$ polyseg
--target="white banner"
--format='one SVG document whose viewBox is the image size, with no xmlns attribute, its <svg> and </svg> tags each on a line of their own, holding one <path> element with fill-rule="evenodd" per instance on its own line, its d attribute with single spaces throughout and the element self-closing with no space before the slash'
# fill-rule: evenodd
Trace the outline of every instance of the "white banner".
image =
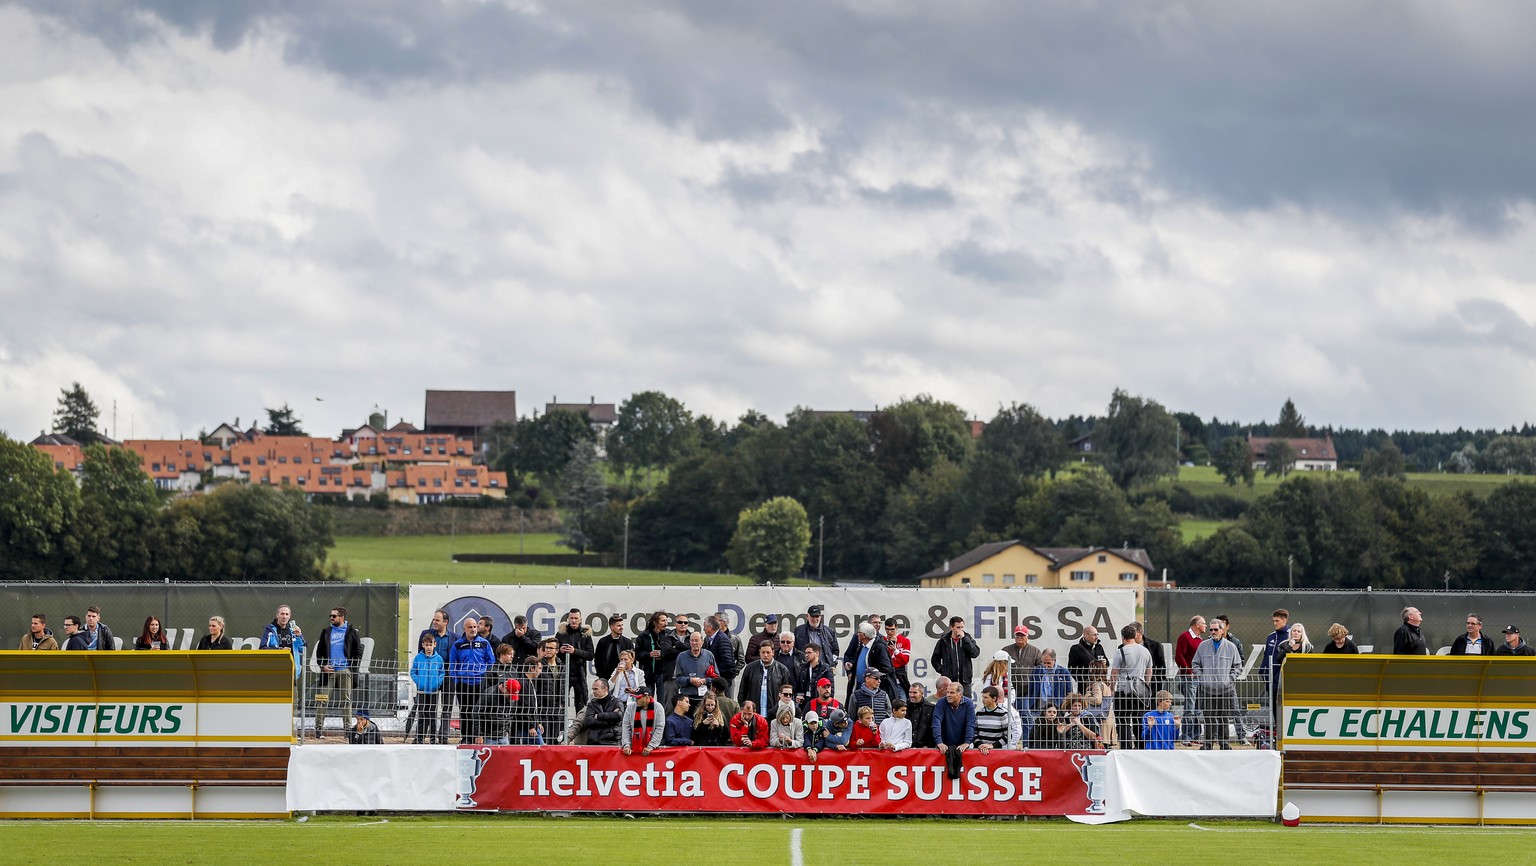
<svg viewBox="0 0 1536 866">
<path fill-rule="evenodd" d="M 451 631 L 460 634 L 465 616 L 492 616 L 496 635 L 510 633 L 512 617 L 521 615 L 544 636 L 550 636 L 568 610 L 578 608 L 597 637 L 606 633 L 609 614 L 624 614 L 628 636 L 641 634 L 653 610 L 689 614 L 694 621 L 722 611 L 730 615 L 731 632 L 744 638 L 762 630 L 766 614 L 779 614 L 781 633 L 802 622 L 809 605 L 821 604 L 825 620 L 844 649 L 858 623 L 874 612 L 895 620 L 912 644 L 911 676 L 930 685 L 934 678 L 928 661 L 938 639 L 947 632 L 950 616 L 961 616 L 983 652 L 974 664 L 977 677 L 994 651 L 1012 643 L 1014 627 L 1024 625 L 1036 647 L 1056 649 L 1064 666 L 1068 649 L 1091 624 L 1113 645 L 1120 627 L 1135 620 L 1135 593 L 1131 590 L 1049 589 L 956 589 L 720 586 L 434 585 L 412 584 L 409 605 L 409 644 L 414 652 L 415 636 L 428 627 L 435 609 L 448 611 Z"/>
<path fill-rule="evenodd" d="M 291 750 L 286 792 L 288 811 L 348 811 L 357 810 L 446 811 L 455 809 L 458 789 L 460 750 L 453 746 L 401 745 L 369 746 L 308 744 Z"/>
<path fill-rule="evenodd" d="M 1119 821 L 1136 816 L 1176 817 L 1197 817 L 1208 816 L 1272 818 L 1276 812 L 1276 793 L 1280 782 L 1281 753 L 1266 749 L 1240 749 L 1228 751 L 1154 751 L 1116 750 L 1109 753 L 1106 774 L 1105 816 Z"/>
</svg>

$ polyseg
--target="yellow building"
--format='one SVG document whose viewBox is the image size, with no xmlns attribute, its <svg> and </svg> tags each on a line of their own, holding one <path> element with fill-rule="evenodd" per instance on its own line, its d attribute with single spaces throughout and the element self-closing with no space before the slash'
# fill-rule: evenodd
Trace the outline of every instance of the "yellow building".
<svg viewBox="0 0 1536 866">
<path fill-rule="evenodd" d="M 983 544 L 919 578 L 923 588 L 959 587 L 980 588 L 1063 588 L 1132 589 L 1136 591 L 1138 607 L 1144 602 L 1144 591 L 1154 569 L 1146 550 L 1138 548 L 1048 548 L 1028 546 L 1017 540 Z"/>
</svg>

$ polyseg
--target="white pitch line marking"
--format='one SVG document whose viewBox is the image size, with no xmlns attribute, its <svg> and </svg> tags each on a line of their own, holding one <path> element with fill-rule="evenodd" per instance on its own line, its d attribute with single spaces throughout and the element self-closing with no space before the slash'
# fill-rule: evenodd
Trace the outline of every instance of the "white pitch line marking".
<svg viewBox="0 0 1536 866">
<path fill-rule="evenodd" d="M 801 842 L 803 830 L 800 828 L 793 828 L 790 834 L 790 866 L 803 866 L 803 858 Z"/>
</svg>

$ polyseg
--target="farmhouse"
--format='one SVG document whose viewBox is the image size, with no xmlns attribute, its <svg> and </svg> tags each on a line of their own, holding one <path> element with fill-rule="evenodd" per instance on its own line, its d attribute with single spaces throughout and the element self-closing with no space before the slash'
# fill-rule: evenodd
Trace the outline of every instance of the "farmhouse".
<svg viewBox="0 0 1536 866">
<path fill-rule="evenodd" d="M 1050 548 L 1029 546 L 1015 539 L 981 545 L 919 577 L 923 588 L 962 587 L 982 587 L 1011 588 L 1019 587 L 1121 589 L 1135 589 L 1139 604 L 1154 568 L 1146 551 L 1140 548 Z"/>
</svg>

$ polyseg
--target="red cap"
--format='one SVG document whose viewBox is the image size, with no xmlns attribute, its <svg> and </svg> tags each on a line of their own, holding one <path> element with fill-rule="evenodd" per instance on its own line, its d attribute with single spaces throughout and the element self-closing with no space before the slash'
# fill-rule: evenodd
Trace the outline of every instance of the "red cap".
<svg viewBox="0 0 1536 866">
<path fill-rule="evenodd" d="M 831 686 L 834 684 L 827 678 L 823 677 L 817 681 L 817 687 L 827 686 Z"/>
<path fill-rule="evenodd" d="M 522 687 L 520 681 L 509 677 L 504 684 L 506 692 L 511 700 L 518 700 L 520 696 L 520 692 Z"/>
</svg>

